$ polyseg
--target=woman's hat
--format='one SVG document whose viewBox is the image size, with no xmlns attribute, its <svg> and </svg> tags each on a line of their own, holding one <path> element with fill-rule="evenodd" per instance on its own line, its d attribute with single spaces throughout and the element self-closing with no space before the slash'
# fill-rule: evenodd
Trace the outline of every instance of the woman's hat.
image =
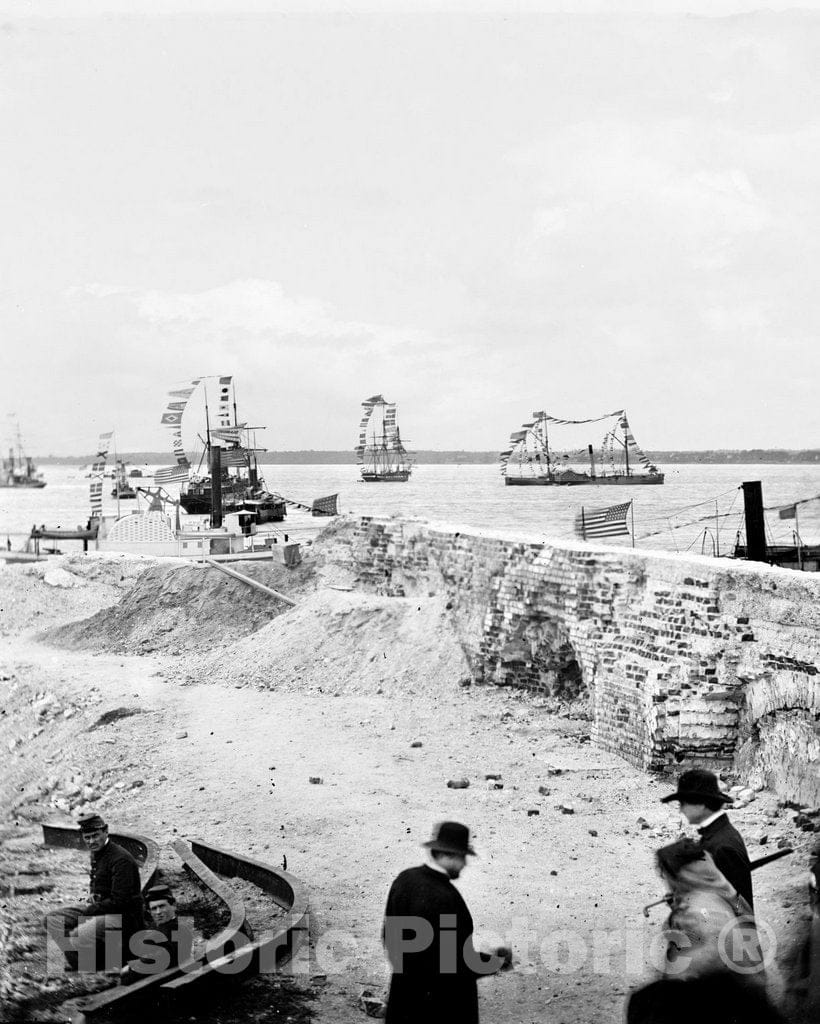
<svg viewBox="0 0 820 1024">
<path fill-rule="evenodd" d="M 700 844 L 689 838 L 684 838 L 657 850 L 656 857 L 658 865 L 672 877 L 676 877 L 684 866 L 695 861 L 704 859 L 704 852 Z"/>
<path fill-rule="evenodd" d="M 435 825 L 433 838 L 422 844 L 432 851 L 461 855 L 476 855 L 469 843 L 470 832 L 467 826 L 456 822 L 444 821 Z"/>
<path fill-rule="evenodd" d="M 727 803 L 733 803 L 732 798 L 723 793 L 720 789 L 716 775 L 709 771 L 701 769 L 693 769 L 683 773 L 679 778 L 677 791 L 661 799 L 662 804 L 676 800 L 691 803 L 704 803 L 707 799 Z"/>
</svg>

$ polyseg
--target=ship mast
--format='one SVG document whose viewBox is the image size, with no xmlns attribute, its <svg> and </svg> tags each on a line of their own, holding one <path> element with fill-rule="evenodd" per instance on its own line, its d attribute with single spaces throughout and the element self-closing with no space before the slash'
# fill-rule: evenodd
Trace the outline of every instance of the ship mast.
<svg viewBox="0 0 820 1024">
<path fill-rule="evenodd" d="M 624 416 L 621 421 L 622 428 L 624 432 L 624 437 L 625 467 L 625 475 L 628 477 L 630 473 L 628 445 L 628 437 L 626 421 Z"/>
</svg>

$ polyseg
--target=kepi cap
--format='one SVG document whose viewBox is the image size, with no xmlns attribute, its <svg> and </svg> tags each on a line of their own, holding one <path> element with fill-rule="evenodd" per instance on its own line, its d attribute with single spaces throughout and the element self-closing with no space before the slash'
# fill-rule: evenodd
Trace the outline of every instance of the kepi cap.
<svg viewBox="0 0 820 1024">
<path fill-rule="evenodd" d="M 81 833 L 93 832 L 108 827 L 103 818 L 98 814 L 90 814 L 78 819 L 78 823 Z"/>
<path fill-rule="evenodd" d="M 175 898 L 169 886 L 164 884 L 159 884 L 150 888 L 144 893 L 144 897 L 147 902 L 166 900 L 170 902 L 175 902 Z"/>
</svg>

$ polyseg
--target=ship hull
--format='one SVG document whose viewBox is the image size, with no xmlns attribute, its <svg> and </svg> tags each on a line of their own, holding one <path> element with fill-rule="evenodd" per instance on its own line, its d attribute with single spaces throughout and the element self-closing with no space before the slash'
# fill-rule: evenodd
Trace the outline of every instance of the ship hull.
<svg viewBox="0 0 820 1024">
<path fill-rule="evenodd" d="M 0 488 L 9 489 L 43 489 L 46 485 L 46 481 L 39 481 L 35 480 L 31 481 L 25 480 L 27 481 L 18 481 L 12 482 L 0 481 Z"/>
<path fill-rule="evenodd" d="M 248 511 L 256 513 L 258 523 L 275 522 L 281 522 L 286 518 L 287 508 L 284 501 L 268 501 L 256 499 L 233 499 L 223 494 L 222 511 L 223 515 L 233 512 Z M 206 490 L 204 494 L 188 494 L 180 496 L 180 505 L 185 512 L 190 515 L 210 515 L 212 510 L 210 492 Z"/>
<path fill-rule="evenodd" d="M 410 471 L 399 471 L 387 474 L 362 473 L 362 482 L 374 482 L 378 483 L 387 482 L 408 482 L 410 475 Z"/>
<path fill-rule="evenodd" d="M 545 477 L 505 477 L 505 484 L 513 486 L 601 486 L 608 485 L 619 486 L 660 485 L 664 483 L 664 473 L 648 475 L 617 475 L 597 477 L 578 478 L 566 480 L 549 479 Z"/>
</svg>

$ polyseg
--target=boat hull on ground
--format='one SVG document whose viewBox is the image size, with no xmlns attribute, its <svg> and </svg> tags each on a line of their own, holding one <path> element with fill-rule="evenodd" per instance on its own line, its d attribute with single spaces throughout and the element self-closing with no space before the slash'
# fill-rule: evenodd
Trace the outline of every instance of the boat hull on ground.
<svg viewBox="0 0 820 1024">
<path fill-rule="evenodd" d="M 368 473 L 362 473 L 362 482 L 408 482 L 410 475 L 410 471 L 398 471 L 391 473 L 380 474 Z"/>
<path fill-rule="evenodd" d="M 517 477 L 505 476 L 505 485 L 522 486 L 581 486 L 620 485 L 624 486 L 645 485 L 659 485 L 664 483 L 664 473 L 636 475 L 613 475 L 592 478 L 574 474 L 572 479 L 550 479 L 546 477 Z"/>
</svg>

